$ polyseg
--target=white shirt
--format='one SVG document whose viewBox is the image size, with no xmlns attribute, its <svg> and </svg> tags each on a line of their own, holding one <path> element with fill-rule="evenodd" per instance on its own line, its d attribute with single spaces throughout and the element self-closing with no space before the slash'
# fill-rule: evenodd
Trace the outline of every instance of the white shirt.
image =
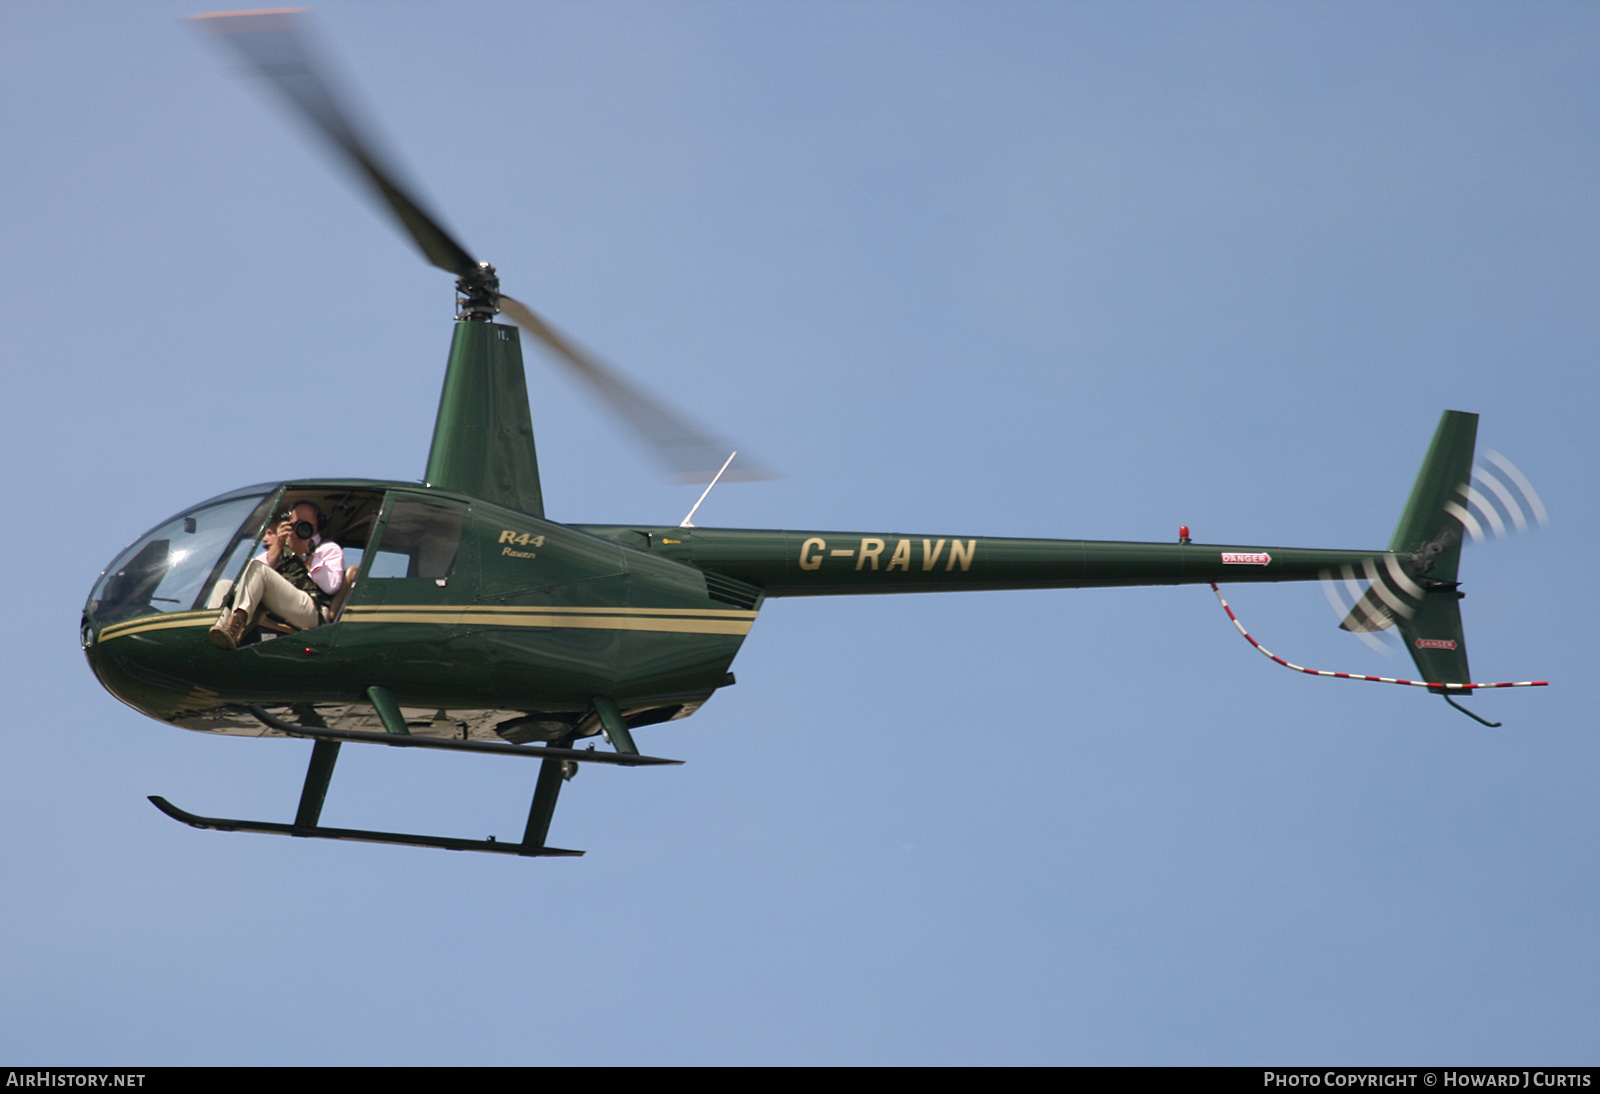
<svg viewBox="0 0 1600 1094">
<path fill-rule="evenodd" d="M 309 576 L 317 586 L 330 596 L 336 593 L 343 583 L 344 559 L 342 548 L 336 543 L 324 543 L 320 535 L 312 537 L 313 550 L 306 559 L 306 565 Z M 258 561 L 266 562 L 269 554 L 264 551 L 256 557 Z"/>
</svg>

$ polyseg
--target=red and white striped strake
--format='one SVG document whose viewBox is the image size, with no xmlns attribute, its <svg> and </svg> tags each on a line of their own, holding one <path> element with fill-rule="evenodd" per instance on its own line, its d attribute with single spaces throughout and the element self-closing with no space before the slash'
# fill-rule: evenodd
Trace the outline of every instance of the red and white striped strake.
<svg viewBox="0 0 1600 1094">
<path fill-rule="evenodd" d="M 1230 619 L 1243 637 L 1261 653 L 1282 666 L 1310 675 L 1395 684 L 1407 686 L 1455 690 L 1548 686 L 1548 681 L 1503 682 L 1499 683 L 1435 683 L 1311 669 L 1296 665 L 1270 652 L 1246 631 L 1225 599 L 1216 584 L 1212 582 L 1211 587 Z"/>
</svg>

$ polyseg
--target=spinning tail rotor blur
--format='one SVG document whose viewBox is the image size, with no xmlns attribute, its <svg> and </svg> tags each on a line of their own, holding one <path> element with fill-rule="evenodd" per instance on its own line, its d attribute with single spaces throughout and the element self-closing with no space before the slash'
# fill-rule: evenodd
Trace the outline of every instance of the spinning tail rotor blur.
<svg viewBox="0 0 1600 1094">
<path fill-rule="evenodd" d="M 1485 448 L 1482 461 L 1472 465 L 1470 479 L 1455 486 L 1456 497 L 1445 500 L 1441 508 L 1457 521 L 1467 543 L 1472 544 L 1548 526 L 1549 518 L 1544 502 L 1525 474 L 1502 453 Z M 1391 567 L 1366 566 L 1360 570 L 1348 565 L 1325 573 L 1322 583 L 1324 594 L 1344 629 L 1386 657 L 1395 651 L 1381 636 L 1391 636 L 1397 614 L 1409 619 L 1416 588 L 1403 573 L 1390 574 Z"/>
</svg>

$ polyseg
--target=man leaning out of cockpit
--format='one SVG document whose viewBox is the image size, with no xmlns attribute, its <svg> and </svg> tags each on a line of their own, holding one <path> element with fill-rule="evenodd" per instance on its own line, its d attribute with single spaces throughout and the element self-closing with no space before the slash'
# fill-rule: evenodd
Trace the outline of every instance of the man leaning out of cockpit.
<svg viewBox="0 0 1600 1094">
<path fill-rule="evenodd" d="M 248 563 L 217 623 L 208 632 L 211 643 L 224 650 L 236 649 L 257 622 L 262 611 L 270 612 L 299 630 L 307 630 L 326 622 L 325 611 L 342 584 L 344 572 L 343 549 L 336 543 L 323 541 L 320 533 L 325 521 L 320 510 L 313 502 L 300 502 L 262 537 L 267 549 Z"/>
</svg>

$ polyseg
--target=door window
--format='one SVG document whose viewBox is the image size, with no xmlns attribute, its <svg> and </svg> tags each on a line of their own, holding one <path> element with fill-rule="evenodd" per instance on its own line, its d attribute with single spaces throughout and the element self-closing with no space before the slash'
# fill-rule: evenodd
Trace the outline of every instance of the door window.
<svg viewBox="0 0 1600 1094">
<path fill-rule="evenodd" d="M 377 543 L 367 574 L 368 579 L 418 578 L 442 580 L 449 577 L 454 570 L 460 545 L 464 508 L 455 504 L 402 496 L 394 500 Z"/>
</svg>

